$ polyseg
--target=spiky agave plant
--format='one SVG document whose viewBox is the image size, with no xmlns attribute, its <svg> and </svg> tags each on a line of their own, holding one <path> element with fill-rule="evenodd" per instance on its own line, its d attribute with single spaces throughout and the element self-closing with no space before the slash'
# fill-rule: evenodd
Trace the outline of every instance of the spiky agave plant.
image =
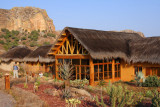
<svg viewBox="0 0 160 107">
<path fill-rule="evenodd" d="M 58 72 L 60 77 L 65 81 L 65 87 L 67 87 L 68 86 L 69 88 L 69 83 L 72 78 L 73 78 L 73 74 L 74 66 L 73 67 L 70 63 L 66 63 L 64 60 L 64 63 L 59 66 L 59 72 Z"/>
</svg>

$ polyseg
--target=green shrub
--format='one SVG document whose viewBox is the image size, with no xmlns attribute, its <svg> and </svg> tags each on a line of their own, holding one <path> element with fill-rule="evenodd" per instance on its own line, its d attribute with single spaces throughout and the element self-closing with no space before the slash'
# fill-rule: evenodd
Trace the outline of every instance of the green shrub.
<svg viewBox="0 0 160 107">
<path fill-rule="evenodd" d="M 35 42 L 31 42 L 30 45 L 30 47 L 34 47 L 37 46 L 37 43 Z"/>
<path fill-rule="evenodd" d="M 143 84 L 143 86 L 148 87 L 160 87 L 160 78 L 159 80 L 157 76 L 148 76 Z"/>
<path fill-rule="evenodd" d="M 19 31 L 13 30 L 11 31 L 12 35 L 16 35 L 16 37 L 19 33 Z"/>
<path fill-rule="evenodd" d="M 51 33 L 47 33 L 47 36 L 54 37 L 55 39 L 56 35 L 52 33 Z"/>
<path fill-rule="evenodd" d="M 22 42 L 23 45 L 27 44 L 25 43 L 27 42 Z"/>
<path fill-rule="evenodd" d="M 5 28 L 2 28 L 1 31 L 4 32 L 9 32 L 9 30 Z"/>
<path fill-rule="evenodd" d="M 13 36 L 10 38 L 14 39 L 17 37 Z"/>
<path fill-rule="evenodd" d="M 152 107 L 160 107 L 160 92 L 156 91 L 154 93 L 154 97 L 152 99 Z"/>
<path fill-rule="evenodd" d="M 48 77 L 49 77 L 49 75 L 46 71 L 43 75 L 43 76 Z"/>
<path fill-rule="evenodd" d="M 47 38 L 47 35 L 46 34 L 42 37 Z"/>
<path fill-rule="evenodd" d="M 1 36 L 0 34 L 0 38 L 3 38 L 4 37 L 3 33 Z"/>
<path fill-rule="evenodd" d="M 0 44 L 4 45 L 2 44 L 6 43 L 2 40 L 0 40 Z"/>
<path fill-rule="evenodd" d="M 34 41 L 37 41 L 38 40 L 39 32 L 35 30 L 31 32 L 31 34 L 27 37 Z"/>
<path fill-rule="evenodd" d="M 37 77 L 35 80 L 36 85 L 39 87 L 40 85 L 40 77 Z"/>
<path fill-rule="evenodd" d="M 19 38 L 17 37 L 15 37 L 15 41 L 19 41 Z"/>
<path fill-rule="evenodd" d="M 50 42 L 44 42 L 43 45 L 50 45 Z"/>
<path fill-rule="evenodd" d="M 77 88 L 85 88 L 83 87 L 87 84 L 88 86 L 89 82 L 87 79 L 79 80 L 81 79 L 75 79 L 77 80 L 72 80 L 70 81 L 72 86 L 76 87 Z"/>
<path fill-rule="evenodd" d="M 151 90 L 147 90 L 149 91 L 146 91 L 145 96 L 151 98 L 153 97 L 153 94 Z"/>
<path fill-rule="evenodd" d="M 21 40 L 26 40 L 26 37 L 22 37 Z"/>
</svg>

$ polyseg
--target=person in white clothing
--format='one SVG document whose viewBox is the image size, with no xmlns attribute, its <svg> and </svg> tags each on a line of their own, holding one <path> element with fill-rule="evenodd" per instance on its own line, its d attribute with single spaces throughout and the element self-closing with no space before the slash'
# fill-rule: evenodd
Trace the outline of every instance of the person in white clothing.
<svg viewBox="0 0 160 107">
<path fill-rule="evenodd" d="M 15 77 L 18 78 L 18 71 L 19 69 L 17 64 L 16 61 L 13 67 L 13 71 L 14 79 Z"/>
</svg>

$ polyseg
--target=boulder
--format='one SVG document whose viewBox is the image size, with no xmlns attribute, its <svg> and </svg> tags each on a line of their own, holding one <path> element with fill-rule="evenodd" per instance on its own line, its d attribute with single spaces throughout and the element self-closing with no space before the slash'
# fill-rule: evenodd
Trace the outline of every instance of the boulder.
<svg viewBox="0 0 160 107">
<path fill-rule="evenodd" d="M 91 97 L 91 94 L 85 90 L 83 89 L 72 88 L 74 87 L 70 88 L 71 92 L 76 94 L 80 94 L 82 96 Z"/>
</svg>

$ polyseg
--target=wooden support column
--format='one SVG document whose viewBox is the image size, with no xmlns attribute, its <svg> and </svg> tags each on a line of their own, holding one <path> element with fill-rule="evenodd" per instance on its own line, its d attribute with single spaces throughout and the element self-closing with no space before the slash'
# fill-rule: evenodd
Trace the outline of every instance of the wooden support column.
<svg viewBox="0 0 160 107">
<path fill-rule="evenodd" d="M 115 79 L 115 59 L 112 59 L 112 80 L 114 83 Z"/>
<path fill-rule="evenodd" d="M 58 65 L 58 61 L 55 57 L 55 74 L 56 72 L 55 76 L 56 74 L 56 79 L 59 79 L 58 76 L 59 78 L 58 74 L 58 70 L 57 63 Z"/>
<path fill-rule="evenodd" d="M 94 86 L 94 69 L 93 60 L 90 56 L 90 76 L 89 85 Z"/>
</svg>

